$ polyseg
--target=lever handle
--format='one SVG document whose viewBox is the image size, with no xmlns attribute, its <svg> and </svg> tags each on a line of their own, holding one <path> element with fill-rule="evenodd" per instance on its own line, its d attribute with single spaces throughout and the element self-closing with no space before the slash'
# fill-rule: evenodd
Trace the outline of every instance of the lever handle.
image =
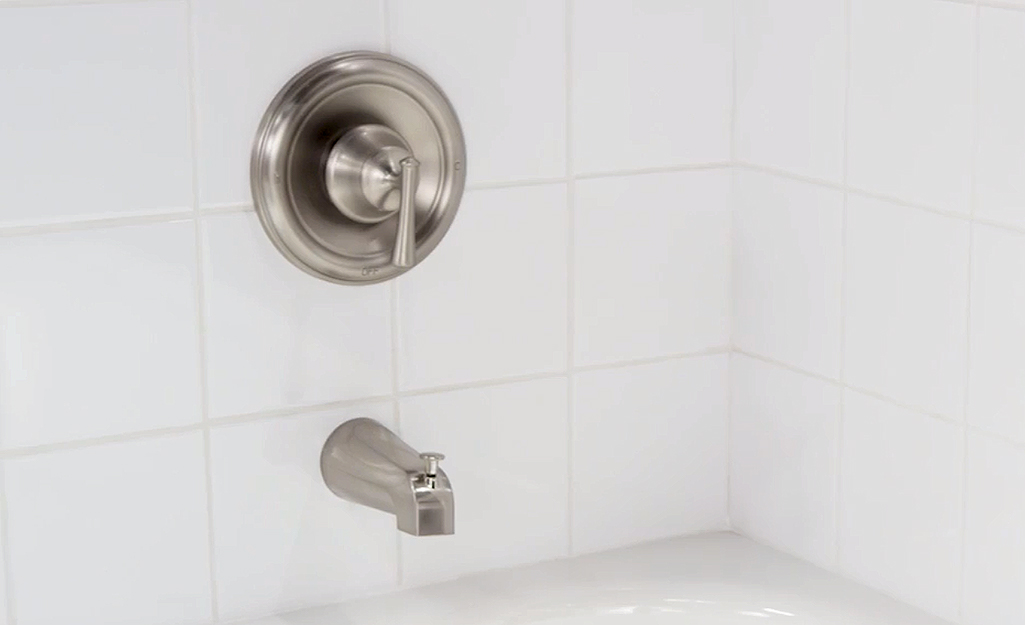
<svg viewBox="0 0 1025 625">
<path fill-rule="evenodd" d="M 398 213 L 398 224 L 392 257 L 392 264 L 397 267 L 410 267 L 414 264 L 415 244 L 415 196 L 417 187 L 419 183 L 419 173 L 420 163 L 412 155 L 401 160 L 400 199 L 400 205 Z"/>
<path fill-rule="evenodd" d="M 444 454 L 433 452 L 420 453 L 420 457 L 424 462 L 424 475 L 429 478 L 433 478 L 437 476 L 440 461 L 444 460 L 445 458 Z"/>
</svg>

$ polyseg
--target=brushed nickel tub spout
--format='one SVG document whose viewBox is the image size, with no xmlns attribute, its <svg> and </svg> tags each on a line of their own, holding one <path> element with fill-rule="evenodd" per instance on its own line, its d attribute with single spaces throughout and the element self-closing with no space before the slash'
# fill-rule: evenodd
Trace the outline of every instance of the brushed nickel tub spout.
<svg viewBox="0 0 1025 625">
<path fill-rule="evenodd" d="M 321 470 L 326 485 L 338 497 L 396 515 L 398 529 L 414 536 L 449 535 L 454 533 L 454 500 L 450 481 L 439 465 L 445 456 L 434 452 L 418 453 L 382 424 L 372 419 L 360 418 L 343 423 L 327 439 L 321 454 Z"/>
</svg>

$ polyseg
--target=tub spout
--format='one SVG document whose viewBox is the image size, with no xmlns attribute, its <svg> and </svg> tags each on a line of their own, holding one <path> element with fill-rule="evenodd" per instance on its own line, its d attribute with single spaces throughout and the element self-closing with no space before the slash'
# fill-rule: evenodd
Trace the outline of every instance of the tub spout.
<svg viewBox="0 0 1025 625">
<path fill-rule="evenodd" d="M 450 481 L 439 465 L 444 455 L 432 452 L 419 454 L 382 424 L 372 419 L 360 418 L 343 423 L 328 438 L 321 453 L 321 470 L 326 485 L 338 497 L 396 515 L 398 529 L 415 536 L 454 534 L 454 500 Z"/>
</svg>

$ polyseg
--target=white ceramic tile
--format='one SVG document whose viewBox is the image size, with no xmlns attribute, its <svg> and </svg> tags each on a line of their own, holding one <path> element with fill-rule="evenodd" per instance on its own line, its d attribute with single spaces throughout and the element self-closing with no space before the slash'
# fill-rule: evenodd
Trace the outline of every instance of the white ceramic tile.
<svg viewBox="0 0 1025 625">
<path fill-rule="evenodd" d="M 568 224 L 565 185 L 545 185 L 466 193 L 453 227 L 433 254 L 399 281 L 400 388 L 410 389 L 566 369 L 567 254 Z"/>
<path fill-rule="evenodd" d="M 602 172 L 728 160 L 732 95 L 732 36 L 731 3 L 718 0 L 639 0 L 632 2 L 574 2 L 572 12 L 572 143 L 574 169 L 577 173 Z"/>
<path fill-rule="evenodd" d="M 189 222 L 6 238 L 0 246 L 0 385 L 0 442 L 6 448 L 64 441 L 194 423 L 200 419 L 198 339 L 196 326 L 194 226 Z"/>
<path fill-rule="evenodd" d="M 575 196 L 575 364 L 594 364 L 682 353 L 727 345 L 729 328 L 729 243 L 730 239 L 729 172 L 717 171 L 665 173 L 578 181 Z"/>
<path fill-rule="evenodd" d="M 17 621 L 23 625 L 50 625 L 60 623 L 102 623 L 112 625 L 206 623 L 211 616 L 209 542 L 202 434 L 193 433 L 46 454 L 5 462 L 9 545 Z"/>
<path fill-rule="evenodd" d="M 963 618 L 964 625 L 1012 625 L 1025 622 L 1025 535 L 1022 531 L 1025 521 L 1025 450 L 987 436 L 970 433 L 968 443 L 967 501 L 966 506 Z"/>
<path fill-rule="evenodd" d="M 839 560 L 843 573 L 945 619 L 953 620 L 957 617 L 960 574 L 963 446 L 962 431 L 956 425 L 851 391 L 845 391 L 841 457 Z"/>
<path fill-rule="evenodd" d="M 849 100 L 848 181 L 852 186 L 918 203 L 967 214 L 969 210 L 970 171 L 972 144 L 972 65 L 974 8 L 970 4 L 929 0 L 851 0 L 851 71 Z"/>
<path fill-rule="evenodd" d="M 848 384 L 880 393 L 906 404 L 958 419 L 963 418 L 965 395 L 969 227 L 967 222 L 852 195 L 848 203 L 845 350 L 845 377 Z"/>
<path fill-rule="evenodd" d="M 836 556 L 836 511 L 839 431 L 842 394 L 839 386 L 740 355 L 735 355 L 731 362 L 730 449 L 730 519 L 735 528 L 772 546 L 822 566 L 833 566 Z"/>
<path fill-rule="evenodd" d="M 381 0 L 194 0 L 192 10 L 195 48 L 199 191 L 201 204 L 207 206 L 250 202 L 249 181 L 250 149 L 261 117 L 274 96 L 296 72 L 323 56 L 353 50 L 379 50 L 383 48 L 384 27 Z"/>
<path fill-rule="evenodd" d="M 742 0 L 736 4 L 736 75 L 737 103 L 735 129 L 736 157 L 742 161 L 777 167 L 803 175 L 840 182 L 843 176 L 844 106 L 846 75 L 845 0 Z"/>
<path fill-rule="evenodd" d="M 840 371 L 843 196 L 841 191 L 741 169 L 735 173 L 733 243 L 733 341 L 739 348 L 793 365 L 803 370 L 838 379 Z"/>
<path fill-rule="evenodd" d="M 516 2 L 480 2 L 476 0 L 390 0 L 389 9 L 392 52 L 423 68 L 447 93 L 460 117 L 467 145 L 469 184 L 558 177 L 566 175 L 566 151 L 565 4 L 548 0 L 520 0 Z"/>
<path fill-rule="evenodd" d="M 443 465 L 455 488 L 456 530 L 454 536 L 429 539 L 402 536 L 403 582 L 418 585 L 481 571 L 564 557 L 568 549 L 568 447 L 567 378 L 556 378 L 406 398 L 401 401 L 402 436 L 415 448 L 441 451 L 447 456 Z"/>
<path fill-rule="evenodd" d="M 1025 81 L 1020 80 L 1025 73 L 1025 13 L 984 7 L 980 13 L 978 129 L 979 139 L 975 186 L 976 198 L 975 216 L 1025 228 L 1025 177 L 1021 176 L 1025 168 L 1025 117 L 1020 112 L 1025 109 Z"/>
<path fill-rule="evenodd" d="M 0 22 L 0 81 L 5 95 L 0 99 L 0 117 L 6 121 L 0 129 L 0 186 L 3 190 L 0 224 L 50 222 L 89 217 L 105 217 L 160 210 L 188 209 L 192 195 L 187 124 L 187 22 L 184 2 L 147 2 L 55 7 L 7 7 Z"/>
<path fill-rule="evenodd" d="M 391 361 L 390 285 L 343 287 L 313 278 L 288 263 L 269 242 L 254 213 L 207 217 L 203 222 L 204 244 L 206 250 L 208 371 L 211 414 L 215 417 L 388 394 L 392 393 Z"/>
<path fill-rule="evenodd" d="M 219 613 L 222 619 L 236 619 L 338 602 L 355 596 L 388 590 L 398 582 L 395 518 L 374 509 L 347 502 L 333 495 L 324 484 L 319 465 L 321 446 L 333 430 L 342 423 L 356 417 L 371 417 L 394 429 L 392 403 L 388 402 L 215 428 L 211 434 L 214 528 Z"/>
<path fill-rule="evenodd" d="M 716 355 L 621 368 L 591 371 L 573 376 L 573 548 L 576 553 L 597 551 L 682 534 L 723 529 L 727 526 L 727 355 Z"/>
<path fill-rule="evenodd" d="M 1020 442 L 1025 442 L 1025 388 L 1021 385 L 1025 375 L 1025 318 L 1020 311 L 1025 310 L 1025 235 L 980 225 L 974 230 L 971 308 L 971 332 L 968 419 L 971 424 Z"/>
</svg>

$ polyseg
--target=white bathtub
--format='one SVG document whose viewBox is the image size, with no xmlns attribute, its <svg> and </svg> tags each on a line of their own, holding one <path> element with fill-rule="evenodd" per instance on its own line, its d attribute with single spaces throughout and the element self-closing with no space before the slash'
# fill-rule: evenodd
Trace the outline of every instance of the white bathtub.
<svg viewBox="0 0 1025 625">
<path fill-rule="evenodd" d="M 250 625 L 487 625 L 491 624 L 596 625 L 662 625 L 679 624 L 712 625 L 774 623 L 785 625 L 941 625 L 945 623 L 859 585 L 730 533 L 720 533 L 671 540 L 527 567 L 470 576 L 458 580 L 367 599 L 255 621 Z"/>
</svg>

